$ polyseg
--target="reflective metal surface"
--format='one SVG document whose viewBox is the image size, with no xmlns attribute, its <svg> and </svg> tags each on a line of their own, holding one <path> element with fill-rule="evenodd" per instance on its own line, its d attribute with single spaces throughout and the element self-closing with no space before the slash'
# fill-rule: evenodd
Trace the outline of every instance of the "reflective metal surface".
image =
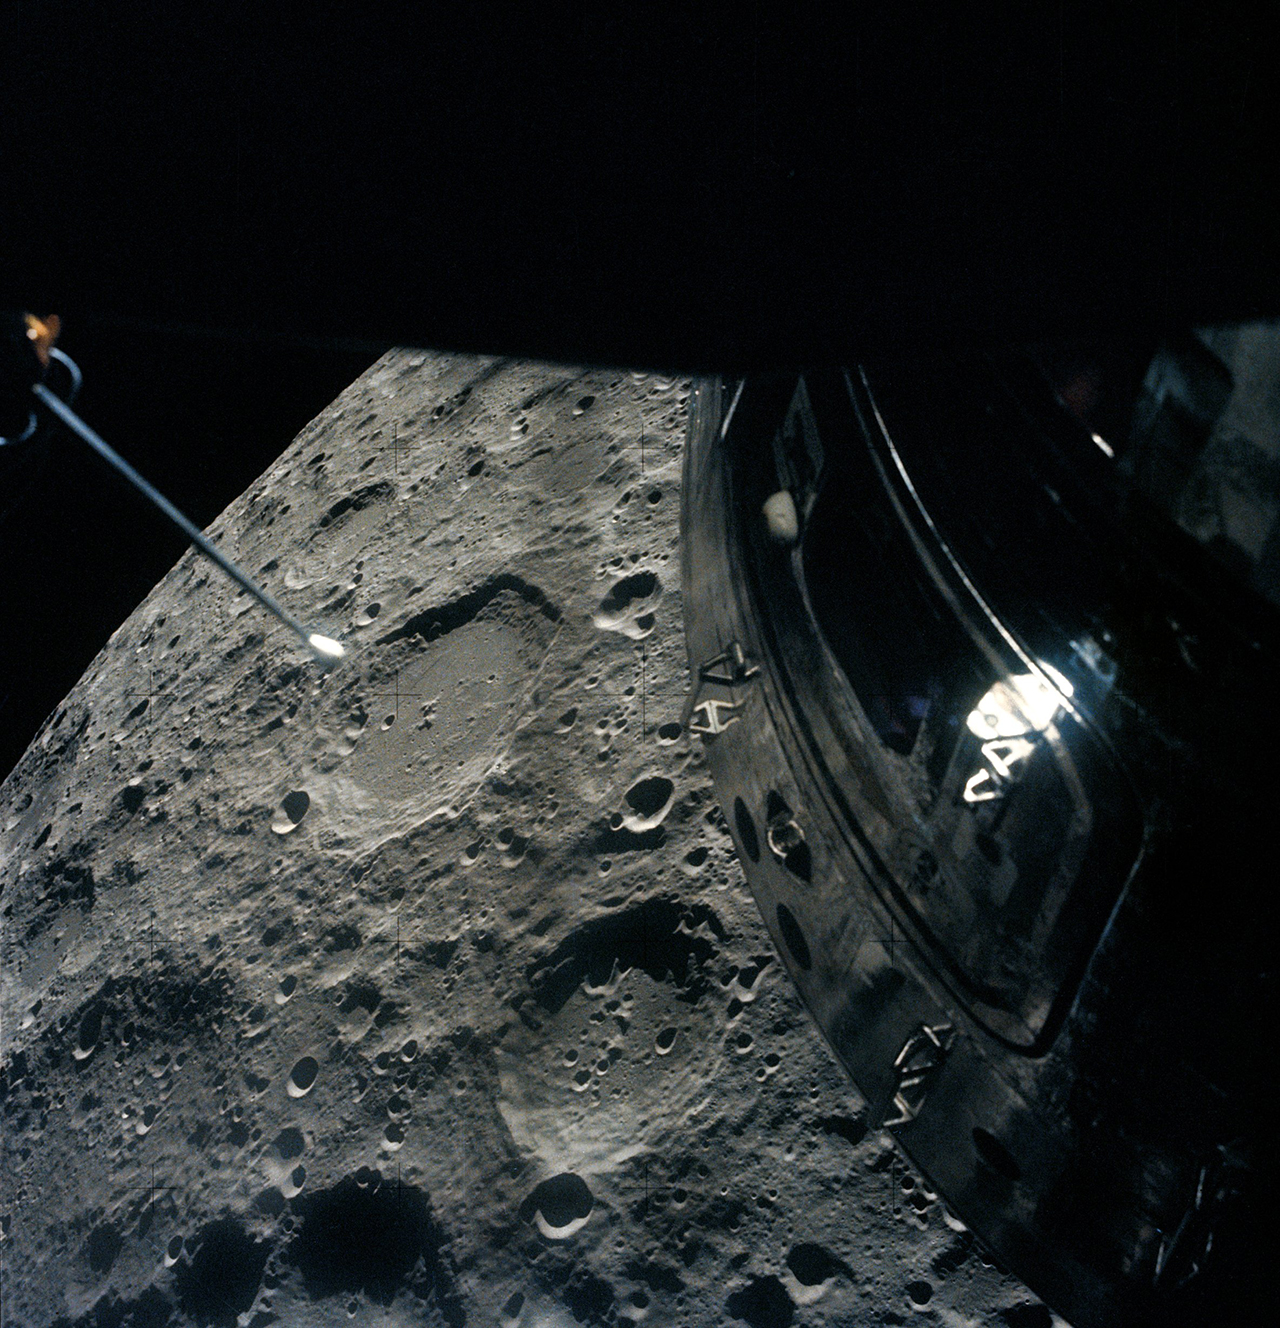
<svg viewBox="0 0 1280 1328">
<path fill-rule="evenodd" d="M 1041 359 L 1010 356 L 700 384 L 684 483 L 685 599 L 694 694 L 689 701 L 748 880 L 810 1011 L 872 1109 L 962 1219 L 1036 1292 L 1079 1328 L 1151 1323 L 1207 1323 L 1277 1305 L 1257 1235 L 1276 1168 L 1262 1085 L 1276 1049 L 1274 963 L 1265 933 L 1272 764 L 1280 729 L 1274 697 L 1280 621 L 1262 586 L 1204 545 L 1138 475 L 1152 456 L 1068 401 Z"/>
</svg>

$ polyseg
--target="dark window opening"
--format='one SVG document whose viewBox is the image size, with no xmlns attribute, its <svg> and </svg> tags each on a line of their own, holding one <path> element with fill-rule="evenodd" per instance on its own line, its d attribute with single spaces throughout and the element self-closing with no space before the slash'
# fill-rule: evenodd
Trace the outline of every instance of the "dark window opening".
<svg viewBox="0 0 1280 1328">
<path fill-rule="evenodd" d="M 867 726 L 850 740 L 870 756 L 895 814 L 887 821 L 871 817 L 864 828 L 922 923 L 985 1020 L 1010 1041 L 1030 1047 L 1066 1001 L 1135 858 L 1141 821 L 1127 786 L 1068 702 L 1076 688 L 1058 667 L 1069 641 L 1053 629 L 1073 608 L 1047 594 L 1032 665 L 1008 650 L 975 601 L 962 598 L 964 616 L 947 599 L 958 592 L 944 554 L 901 489 L 884 445 L 863 432 L 848 396 L 808 383 L 824 455 L 823 479 L 802 539 L 803 577 L 817 621 Z M 1028 583 L 1061 552 L 1060 517 L 1045 487 L 1034 439 L 1013 416 L 995 428 L 977 390 L 964 395 L 963 379 L 953 392 L 901 381 L 881 399 L 887 428 L 903 425 L 902 456 L 926 503 L 935 495 L 941 532 L 963 527 L 965 547 L 982 549 L 977 563 L 990 570 L 1018 560 Z M 929 560 L 950 585 L 939 586 Z"/>
</svg>

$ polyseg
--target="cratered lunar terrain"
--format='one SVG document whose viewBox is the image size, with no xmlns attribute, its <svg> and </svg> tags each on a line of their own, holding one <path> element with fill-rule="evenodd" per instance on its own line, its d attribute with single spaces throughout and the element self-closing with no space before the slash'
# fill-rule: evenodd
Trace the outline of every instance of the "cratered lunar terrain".
<svg viewBox="0 0 1280 1328">
<path fill-rule="evenodd" d="M 349 653 L 327 672 L 207 563 L 189 552 L 121 626 L 0 789 L 2 852 L 3 1325 L 15 1328 L 335 1328 L 347 1325 L 850 1325 L 1050 1325 L 1053 1316 L 984 1255 L 884 1135 L 866 1129 L 860 1101 L 808 1019 L 771 946 L 733 854 L 698 744 L 678 725 L 687 687 L 679 589 L 678 488 L 690 383 L 660 376 L 401 350 L 387 354 L 299 436 L 274 467 L 215 522 L 210 533 L 308 625 L 343 639 Z"/>
</svg>

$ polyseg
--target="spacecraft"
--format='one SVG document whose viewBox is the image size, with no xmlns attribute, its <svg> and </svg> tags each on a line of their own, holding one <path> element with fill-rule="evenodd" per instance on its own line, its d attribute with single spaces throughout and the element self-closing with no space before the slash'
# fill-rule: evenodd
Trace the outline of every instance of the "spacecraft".
<svg viewBox="0 0 1280 1328">
<path fill-rule="evenodd" d="M 692 415 L 683 492 L 683 580 L 692 689 L 686 719 L 701 738 L 744 871 L 779 951 L 817 1024 L 867 1100 L 870 1123 L 887 1131 L 994 1256 L 1077 1328 L 1225 1322 L 1276 1304 L 1256 1232 L 1277 1164 L 1263 1083 L 1276 1047 L 1275 965 L 1267 934 L 1280 620 L 1280 324 L 1240 324 L 1134 344 L 1035 348 L 699 381 Z"/>
</svg>

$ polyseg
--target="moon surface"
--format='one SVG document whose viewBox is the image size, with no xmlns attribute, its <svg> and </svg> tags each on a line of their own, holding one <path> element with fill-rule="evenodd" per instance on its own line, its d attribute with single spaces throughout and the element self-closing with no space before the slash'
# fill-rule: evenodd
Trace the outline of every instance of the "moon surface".
<svg viewBox="0 0 1280 1328">
<path fill-rule="evenodd" d="M 678 725 L 687 687 L 679 589 L 678 488 L 690 382 L 644 374 L 402 350 L 388 353 L 317 418 L 209 532 L 311 628 L 342 641 L 346 656 L 325 669 L 197 555 L 188 552 L 112 637 L 0 789 L 0 1045 L 3 1103 L 0 1322 L 7 1328 L 328 1328 L 349 1325 L 751 1325 L 1051 1325 L 1054 1316 L 983 1254 L 883 1134 L 866 1130 L 861 1101 L 821 1040 L 777 961 L 735 859 L 698 745 Z"/>
</svg>

